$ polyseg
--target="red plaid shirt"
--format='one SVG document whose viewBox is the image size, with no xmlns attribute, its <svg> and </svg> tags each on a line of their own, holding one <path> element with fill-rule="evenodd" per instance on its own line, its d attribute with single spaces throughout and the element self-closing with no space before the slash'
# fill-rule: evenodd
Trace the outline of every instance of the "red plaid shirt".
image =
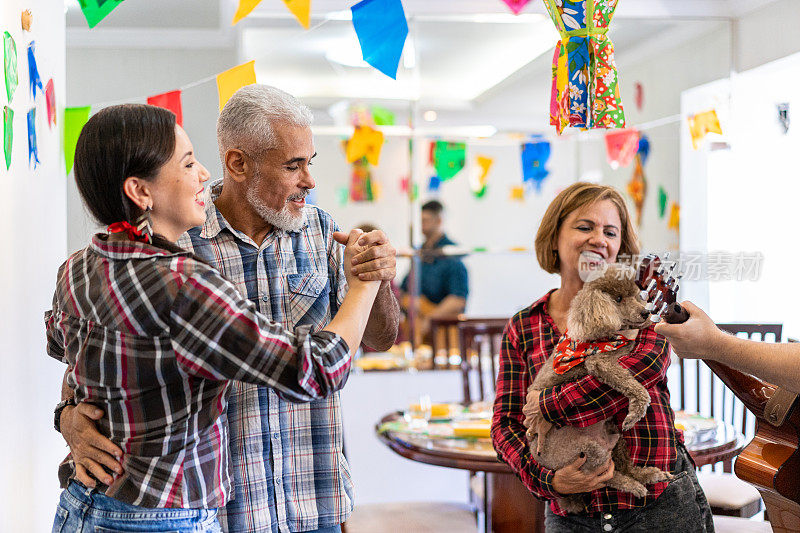
<svg viewBox="0 0 800 533">
<path fill-rule="evenodd" d="M 532 305 L 516 314 L 508 323 L 503 339 L 491 432 L 494 446 L 500 459 L 508 464 L 533 494 L 539 498 L 551 500 L 551 508 L 556 515 L 567 515 L 554 500 L 560 496 L 552 486 L 554 471 L 542 467 L 532 459 L 526 438 L 522 412 L 528 389 L 540 367 L 551 354 L 561 335 L 546 308 L 551 291 Z M 666 376 L 670 360 L 667 342 L 650 327 L 639 332 L 632 353 L 618 360 L 650 392 L 651 404 L 644 417 L 631 429 L 623 433 L 634 465 L 655 466 L 671 472 L 677 456 L 676 447 L 683 437 L 674 427 L 674 414 L 671 408 Z M 590 375 L 575 382 L 545 389 L 540 397 L 540 406 L 543 416 L 557 427 L 568 425 L 585 427 L 613 417 L 620 426 L 627 413 L 628 399 Z M 588 512 L 592 515 L 642 507 L 656 499 L 667 485 L 666 481 L 652 485 L 646 498 L 636 498 L 631 494 L 608 488 L 590 492 Z"/>
</svg>

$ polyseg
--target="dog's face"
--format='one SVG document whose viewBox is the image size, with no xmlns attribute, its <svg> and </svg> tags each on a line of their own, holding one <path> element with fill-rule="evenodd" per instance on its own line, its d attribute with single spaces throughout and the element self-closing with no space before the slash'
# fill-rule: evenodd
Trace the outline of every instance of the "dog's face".
<svg viewBox="0 0 800 533">
<path fill-rule="evenodd" d="M 634 280 L 635 272 L 631 267 L 612 263 L 602 276 L 585 284 L 572 301 L 569 310 L 567 324 L 570 338 L 580 341 L 590 341 L 610 336 L 619 331 L 629 329 L 640 329 L 650 324 L 649 318 L 650 314 L 645 310 L 645 304 L 639 297 L 639 289 Z"/>
</svg>

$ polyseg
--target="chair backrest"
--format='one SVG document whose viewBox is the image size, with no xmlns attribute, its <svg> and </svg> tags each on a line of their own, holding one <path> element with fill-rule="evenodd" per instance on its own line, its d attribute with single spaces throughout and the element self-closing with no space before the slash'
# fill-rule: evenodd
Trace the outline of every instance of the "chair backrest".
<svg viewBox="0 0 800 533">
<path fill-rule="evenodd" d="M 431 363 L 433 368 L 447 368 L 451 367 L 451 361 L 453 356 L 460 355 L 461 351 L 459 344 L 458 328 L 460 323 L 464 320 L 463 314 L 456 317 L 436 318 L 430 318 L 430 337 L 432 352 L 432 361 Z M 458 367 L 457 362 L 453 368 Z"/>
<path fill-rule="evenodd" d="M 732 425 L 749 439 L 755 434 L 755 418 L 744 405 L 701 360 L 687 359 L 679 359 L 679 390 L 675 392 L 674 380 L 669 381 L 671 391 L 678 401 L 678 407 L 683 410 L 697 412 L 705 416 L 711 416 Z M 716 324 L 719 328 L 738 336 L 745 336 L 751 340 L 780 342 L 782 333 L 782 324 Z M 732 472 L 733 458 L 721 463 L 722 469 L 726 472 Z M 715 471 L 720 464 L 714 464 L 711 469 Z"/>
<path fill-rule="evenodd" d="M 497 318 L 465 318 L 458 323 L 459 340 L 463 386 L 463 401 L 468 403 L 478 401 L 492 401 L 494 397 L 497 367 L 502 341 L 503 332 L 509 319 Z"/>
</svg>

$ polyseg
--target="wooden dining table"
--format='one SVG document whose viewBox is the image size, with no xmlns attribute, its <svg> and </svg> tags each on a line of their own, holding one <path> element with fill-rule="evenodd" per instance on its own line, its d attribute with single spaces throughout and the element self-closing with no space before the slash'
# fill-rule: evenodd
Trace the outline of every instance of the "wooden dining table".
<svg viewBox="0 0 800 533">
<path fill-rule="evenodd" d="M 404 420 L 402 410 L 385 415 L 376 425 L 375 430 L 379 440 L 400 456 L 413 461 L 444 467 L 483 473 L 483 497 L 478 510 L 478 531 L 482 533 L 544 533 L 544 512 L 546 503 L 534 497 L 505 463 L 499 460 L 496 453 L 488 439 L 462 438 L 442 438 L 425 434 L 387 429 Z M 729 459 L 737 455 L 745 445 L 745 437 L 729 424 L 718 422 L 716 430 L 711 436 L 695 442 L 687 440 L 686 447 L 698 467 Z"/>
</svg>

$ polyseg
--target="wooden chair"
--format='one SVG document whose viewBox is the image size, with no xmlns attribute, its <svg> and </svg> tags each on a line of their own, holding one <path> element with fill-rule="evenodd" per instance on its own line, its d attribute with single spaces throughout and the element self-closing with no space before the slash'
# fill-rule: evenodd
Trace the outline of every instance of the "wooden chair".
<svg viewBox="0 0 800 533">
<path fill-rule="evenodd" d="M 754 435 L 755 418 L 710 369 L 701 360 L 679 359 L 679 376 L 678 405 L 680 409 L 697 412 L 705 416 L 711 416 L 732 425 L 749 439 Z M 760 495 L 756 489 L 749 484 L 737 478 L 732 472 L 733 458 L 711 465 L 708 469 L 698 471 L 698 478 L 715 515 L 750 517 L 760 511 L 762 505 Z M 720 328 L 733 334 L 746 334 L 748 338 L 765 341 L 767 335 L 771 335 L 776 343 L 781 341 L 782 324 L 717 324 Z"/>
<path fill-rule="evenodd" d="M 477 401 L 492 402 L 494 398 L 497 368 L 503 334 L 508 319 L 500 318 L 465 318 L 459 322 L 458 327 L 459 348 L 461 355 L 461 367 L 463 382 L 463 402 L 468 403 Z"/>
</svg>

